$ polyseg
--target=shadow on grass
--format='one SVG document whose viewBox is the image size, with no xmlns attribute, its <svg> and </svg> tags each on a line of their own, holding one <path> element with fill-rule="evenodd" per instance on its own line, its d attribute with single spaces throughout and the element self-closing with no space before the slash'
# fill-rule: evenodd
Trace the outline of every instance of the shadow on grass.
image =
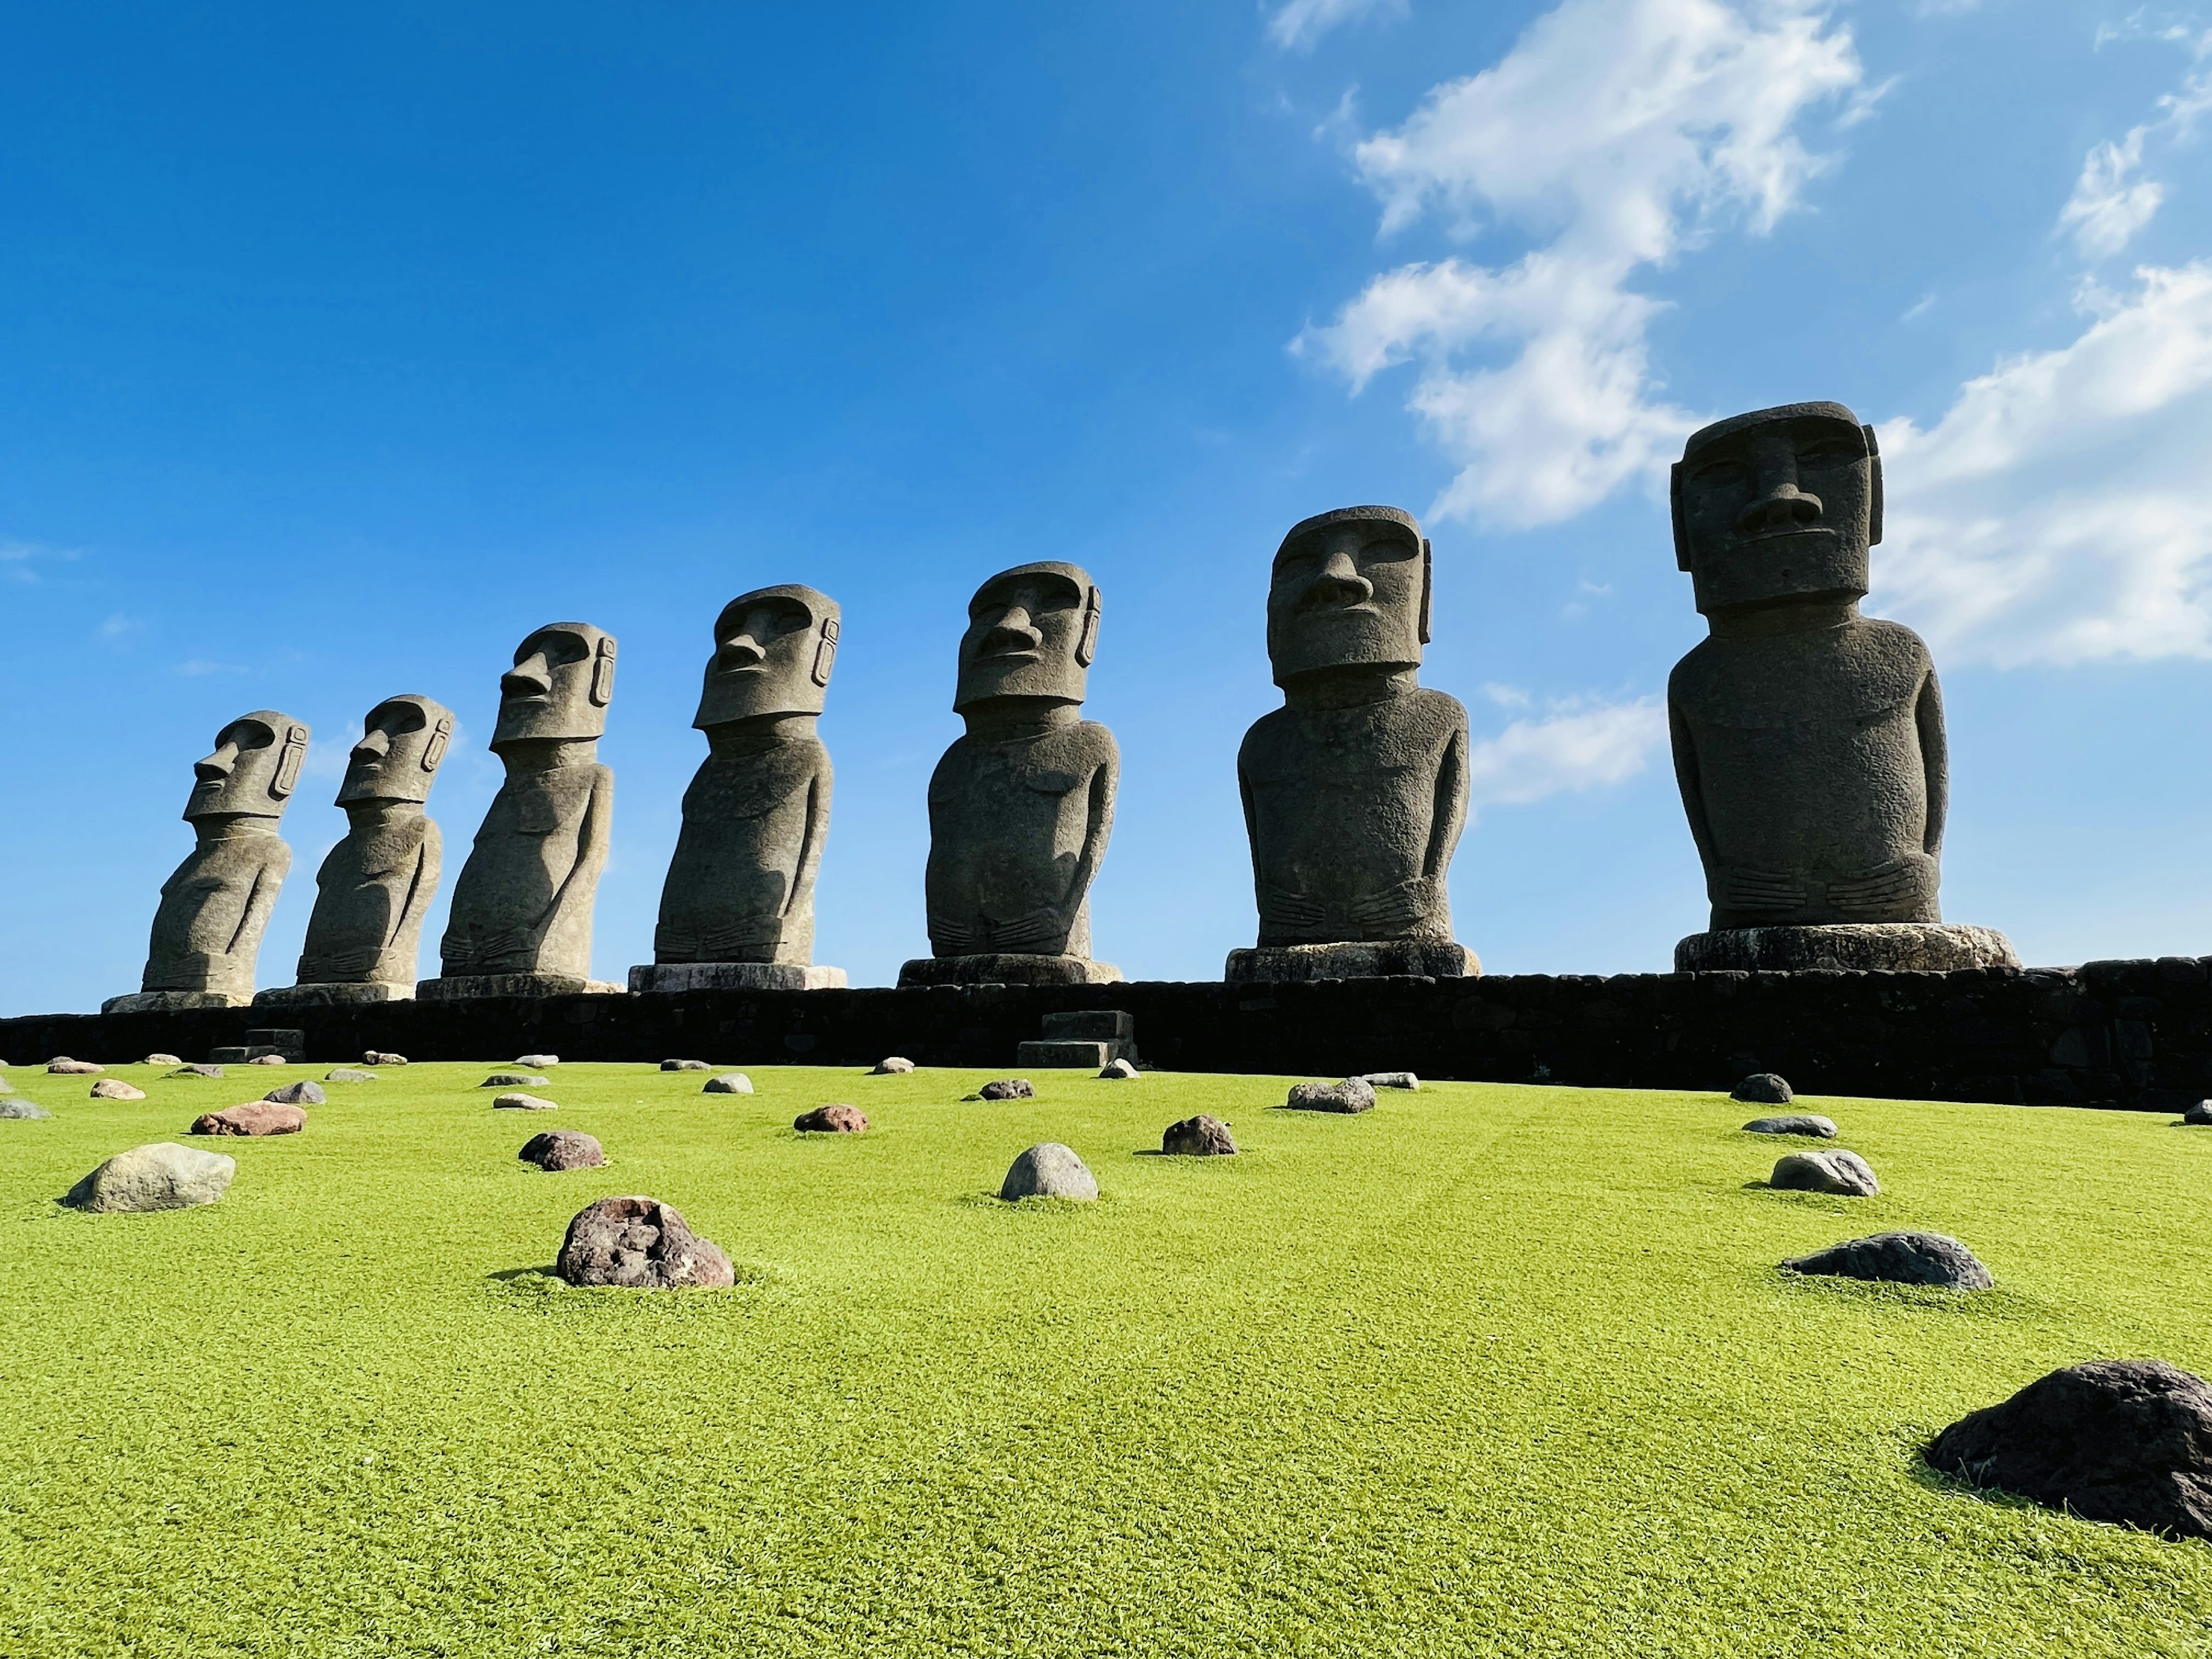
<svg viewBox="0 0 2212 1659">
<path fill-rule="evenodd" d="M 2049 1514 L 2062 1513 L 2022 1495 L 1998 1488 L 1978 1485 L 1967 1477 L 1938 1469 L 1928 1462 L 1927 1455 L 1936 1437 L 1930 1435 L 1915 1448 L 1906 1471 L 1909 1478 L 1923 1489 L 1941 1495 L 1965 1498 L 1995 1509 Z"/>
<path fill-rule="evenodd" d="M 2040 1301 L 2001 1285 L 1988 1290 L 1969 1291 L 1859 1279 L 1843 1275 L 1797 1273 L 1777 1266 L 1771 1281 L 1786 1295 L 1813 1297 L 1831 1303 L 1910 1310 L 2010 1322 L 2039 1321 L 2050 1317 L 2054 1310 Z"/>
</svg>

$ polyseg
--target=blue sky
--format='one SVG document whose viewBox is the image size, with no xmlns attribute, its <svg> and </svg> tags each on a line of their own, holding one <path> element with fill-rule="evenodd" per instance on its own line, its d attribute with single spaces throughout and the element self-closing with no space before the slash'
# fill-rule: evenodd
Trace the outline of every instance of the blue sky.
<svg viewBox="0 0 2212 1659">
<path fill-rule="evenodd" d="M 290 981 L 347 746 L 380 698 L 422 691 L 458 709 L 461 732 L 433 799 L 453 877 L 500 774 L 483 745 L 512 646 L 544 621 L 588 619 L 619 636 L 622 667 L 601 755 L 617 772 L 614 859 L 599 892 L 597 972 L 645 961 L 682 792 L 704 748 L 689 724 L 717 609 L 755 585 L 809 581 L 842 601 L 846 631 L 822 729 L 838 768 L 817 957 L 878 984 L 921 951 L 926 778 L 958 726 L 948 707 L 966 597 L 986 574 L 1036 557 L 1083 562 L 1107 595 L 1088 713 L 1115 728 L 1125 757 L 1119 826 L 1093 901 L 1097 953 L 1138 977 L 1209 978 L 1255 928 L 1232 765 L 1243 729 L 1273 703 L 1261 638 L 1267 561 L 1291 522 L 1334 505 L 1385 501 L 1420 514 L 1437 548 L 1437 637 L 1423 675 L 1472 713 L 1477 809 L 1452 873 L 1457 931 L 1494 973 L 1661 970 L 1705 908 L 1658 713 L 1668 668 L 1702 635 L 1656 492 L 1684 433 L 1706 418 L 1790 399 L 1838 398 L 1882 428 L 1890 514 L 1869 608 L 1921 629 L 1945 679 L 1954 763 L 1945 914 L 2008 930 L 2031 962 L 2212 951 L 2203 823 L 2212 798 L 2212 15 L 2061 0 L 1566 0 L 1559 4 L 1321 0 L 799 8 L 708 3 L 145 8 L 9 8 L 0 87 L 0 580 L 11 708 L 0 833 L 0 1012 L 87 1007 L 136 985 L 157 888 L 188 848 L 189 767 L 229 716 L 268 705 L 311 722 L 315 757 L 284 827 L 296 864 L 261 955 L 263 984 Z"/>
</svg>

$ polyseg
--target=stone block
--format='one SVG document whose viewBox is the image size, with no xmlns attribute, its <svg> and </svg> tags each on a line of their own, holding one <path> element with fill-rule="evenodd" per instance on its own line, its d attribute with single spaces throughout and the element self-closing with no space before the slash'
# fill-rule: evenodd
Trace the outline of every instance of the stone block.
<svg viewBox="0 0 2212 1659">
<path fill-rule="evenodd" d="M 1022 1068 L 1081 1067 L 1095 1071 L 1103 1068 L 1109 1060 L 1121 1057 L 1112 1042 L 1066 1039 L 1022 1042 L 1017 1048 L 1017 1062 Z"/>
<path fill-rule="evenodd" d="M 914 958 L 902 964 L 897 982 L 901 988 L 936 986 L 1011 985 L 1079 985 L 1122 982 L 1123 976 L 1118 967 L 1085 957 L 1008 953 Z"/>
<path fill-rule="evenodd" d="M 640 994 L 667 994 L 702 991 L 798 991 L 848 988 L 847 970 L 831 966 L 771 963 L 691 963 L 637 965 L 629 970 L 629 991 Z"/>
<path fill-rule="evenodd" d="M 1281 983 L 1322 980 L 1387 977 L 1468 978 L 1480 975 L 1480 963 L 1473 952 L 1449 940 L 1399 939 L 1241 948 L 1229 953 L 1224 976 L 1230 983 Z"/>
</svg>

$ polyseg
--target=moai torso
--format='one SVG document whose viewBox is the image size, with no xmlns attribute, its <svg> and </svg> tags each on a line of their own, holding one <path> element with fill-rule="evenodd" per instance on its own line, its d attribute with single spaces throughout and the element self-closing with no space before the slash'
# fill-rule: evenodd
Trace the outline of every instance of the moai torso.
<svg viewBox="0 0 2212 1659">
<path fill-rule="evenodd" d="M 1468 728 L 1465 708 L 1449 695 L 1414 686 L 1395 695 L 1346 708 L 1278 709 L 1253 725 L 1239 750 L 1238 770 L 1254 861 L 1261 946 L 1408 938 L 1449 940 L 1452 933 L 1444 875 L 1465 814 Z"/>
<path fill-rule="evenodd" d="M 825 745 L 811 735 L 710 754 L 684 795 L 682 828 L 669 871 L 654 940 L 656 962 L 664 963 L 732 962 L 811 963 L 814 933 L 813 882 L 830 805 L 833 771 Z"/>
<path fill-rule="evenodd" d="M 276 819 L 248 818 L 225 825 L 201 825 L 198 845 L 162 886 L 141 988 L 146 991 L 205 991 L 249 1000 L 253 990 L 259 943 L 290 864 L 292 850 L 276 833 Z"/>
<path fill-rule="evenodd" d="M 317 876 L 318 896 L 295 975 L 301 984 L 380 982 L 412 987 L 416 975 L 420 933 L 425 912 L 438 887 L 441 866 L 441 839 L 437 826 L 416 803 L 374 803 L 352 809 L 349 834 L 328 854 Z"/>
<path fill-rule="evenodd" d="M 947 750 L 933 775 L 927 792 L 932 844 L 926 874 L 927 925 L 933 951 L 941 956 L 1006 952 L 1087 957 L 1091 950 L 1087 891 L 1096 852 L 1110 831 L 1119 750 L 1104 726 L 1080 720 L 1036 734 L 996 742 L 963 735 Z"/>
<path fill-rule="evenodd" d="M 508 775 L 493 800 L 455 885 L 448 927 L 441 946 L 447 976 L 532 974 L 588 978 L 596 884 L 605 866 L 610 837 L 613 774 L 586 754 L 539 767 L 508 756 Z"/>
</svg>

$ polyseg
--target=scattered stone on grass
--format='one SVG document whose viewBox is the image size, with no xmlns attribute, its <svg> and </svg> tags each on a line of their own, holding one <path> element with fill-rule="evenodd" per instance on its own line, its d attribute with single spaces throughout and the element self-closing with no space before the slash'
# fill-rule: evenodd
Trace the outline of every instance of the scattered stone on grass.
<svg viewBox="0 0 2212 1659">
<path fill-rule="evenodd" d="M 977 1097 L 986 1101 L 1033 1098 L 1035 1095 L 1034 1086 L 1028 1079 L 1014 1078 L 987 1082 L 981 1086 Z"/>
<path fill-rule="evenodd" d="M 1360 1074 L 1358 1079 L 1367 1083 L 1375 1089 L 1389 1088 L 1418 1092 L 1421 1085 L 1417 1074 L 1401 1071 Z"/>
<path fill-rule="evenodd" d="M 46 1069 L 49 1073 L 68 1075 L 94 1075 L 104 1072 L 104 1066 L 95 1063 L 80 1060 L 64 1055 L 54 1057 L 47 1062 Z"/>
<path fill-rule="evenodd" d="M 1730 1098 L 1736 1101 L 1747 1103 L 1788 1105 L 1794 1100 L 1793 1091 L 1785 1079 L 1773 1073 L 1759 1073 L 1745 1077 L 1731 1091 Z"/>
<path fill-rule="evenodd" d="M 1290 1109 L 1346 1114 L 1359 1113 L 1372 1109 L 1376 1104 L 1375 1088 L 1363 1079 L 1352 1078 L 1334 1085 L 1312 1083 L 1293 1085 L 1285 1105 Z"/>
<path fill-rule="evenodd" d="M 751 1095 L 755 1091 L 749 1077 L 743 1073 L 730 1073 L 710 1078 L 702 1086 L 702 1093 Z"/>
<path fill-rule="evenodd" d="M 198 1135 L 260 1137 L 299 1133 L 306 1127 L 306 1113 L 299 1105 L 264 1101 L 243 1104 L 217 1112 L 204 1114 L 193 1121 L 190 1133 Z"/>
<path fill-rule="evenodd" d="M 341 1066 L 334 1068 L 325 1074 L 325 1082 L 343 1084 L 363 1083 L 379 1080 L 374 1073 L 358 1069 Z"/>
<path fill-rule="evenodd" d="M 2212 1386 L 2190 1372 L 2159 1360 L 2094 1361 L 2058 1370 L 2026 1386 L 2002 1403 L 1972 1413 L 1940 1433 L 1925 1452 L 1929 1466 L 1983 1486 L 2013 1492 L 2083 1518 L 2201 1539 L 2212 1538 Z"/>
<path fill-rule="evenodd" d="M 1238 1152 L 1228 1123 L 1208 1115 L 1200 1115 L 1170 1125 L 1164 1133 L 1161 1149 L 1164 1154 L 1180 1156 L 1218 1156 L 1236 1155 Z"/>
<path fill-rule="evenodd" d="M 0 1099 L 0 1120 L 40 1120 L 52 1118 L 51 1113 L 28 1101 L 18 1099 Z"/>
<path fill-rule="evenodd" d="M 495 1109 L 513 1109 L 538 1111 L 558 1109 L 557 1103 L 520 1091 L 497 1094 L 492 1103 Z"/>
<path fill-rule="evenodd" d="M 225 1076 L 222 1066 L 208 1063 L 183 1064 L 167 1075 L 174 1079 L 221 1079 Z"/>
<path fill-rule="evenodd" d="M 550 1054 L 532 1054 L 518 1056 L 513 1063 L 518 1066 L 533 1069 L 552 1067 L 557 1067 L 561 1062 L 559 1055 Z"/>
<path fill-rule="evenodd" d="M 1799 1273 L 1967 1291 L 1990 1289 L 1996 1281 L 1987 1267 L 1960 1242 L 1947 1236 L 1922 1232 L 1900 1231 L 1884 1233 L 1841 1243 L 1802 1257 L 1785 1261 L 1781 1267 Z"/>
<path fill-rule="evenodd" d="M 94 1212 L 140 1212 L 188 1207 L 216 1202 L 235 1176 L 235 1159 L 169 1143 L 155 1143 L 134 1148 L 107 1159 L 79 1181 L 60 1201 L 69 1207 Z"/>
<path fill-rule="evenodd" d="M 140 1063 L 149 1066 L 179 1066 L 184 1064 L 179 1057 L 168 1054 L 157 1052 L 147 1054 Z"/>
<path fill-rule="evenodd" d="M 665 1059 L 659 1064 L 659 1069 L 664 1072 L 707 1071 L 711 1069 L 709 1063 L 703 1060 L 679 1059 Z"/>
<path fill-rule="evenodd" d="M 364 1052 L 362 1064 L 370 1066 L 404 1066 L 409 1063 L 405 1056 L 398 1054 L 371 1049 Z"/>
<path fill-rule="evenodd" d="M 13 1093 L 14 1090 L 12 1084 L 4 1077 L 0 1077 L 0 1095 Z"/>
<path fill-rule="evenodd" d="M 246 1062 L 250 1065 L 264 1066 L 280 1066 L 289 1063 L 283 1055 L 275 1054 L 265 1054 L 251 1057 Z"/>
<path fill-rule="evenodd" d="M 879 1060 L 872 1070 L 872 1074 L 902 1074 L 915 1070 L 914 1062 L 902 1056 L 892 1055 Z"/>
<path fill-rule="evenodd" d="M 125 1101 L 143 1100 L 147 1097 L 144 1091 L 121 1079 L 103 1078 L 93 1085 L 89 1093 L 90 1098 Z"/>
<path fill-rule="evenodd" d="M 2212 1100 L 2200 1100 L 2185 1109 L 2180 1121 L 2184 1123 L 2193 1126 L 2212 1126 Z"/>
<path fill-rule="evenodd" d="M 1863 1196 L 1877 1195 L 1881 1190 L 1873 1171 L 1862 1158 L 1848 1150 L 1790 1152 L 1778 1161 L 1770 1177 L 1770 1186 L 1778 1189 L 1810 1191 L 1840 1195 Z"/>
<path fill-rule="evenodd" d="M 864 1132 L 868 1127 L 867 1118 L 856 1107 L 845 1103 L 830 1103 L 817 1108 L 801 1115 L 793 1121 L 794 1130 L 804 1133 L 848 1133 Z"/>
<path fill-rule="evenodd" d="M 1009 1202 L 1033 1196 L 1055 1197 L 1085 1201 L 1097 1200 L 1100 1192 L 1095 1178 L 1073 1150 L 1060 1143 L 1042 1143 L 1025 1150 L 1015 1159 L 1002 1183 L 1000 1198 Z"/>
<path fill-rule="evenodd" d="M 693 1234 L 678 1210 L 645 1195 L 605 1198 L 580 1212 L 570 1222 L 556 1267 L 559 1276 L 574 1285 L 611 1285 L 651 1289 L 683 1287 L 723 1288 L 734 1285 L 734 1271 L 729 1258 L 718 1246 Z"/>
<path fill-rule="evenodd" d="M 311 1080 L 302 1079 L 269 1091 L 262 1098 L 268 1103 L 295 1105 L 323 1104 L 326 1103 L 326 1095 L 321 1085 Z"/>
<path fill-rule="evenodd" d="M 488 1076 L 478 1086 L 484 1088 L 504 1088 L 545 1086 L 550 1083 L 546 1076 L 508 1072 L 495 1072 Z"/>
<path fill-rule="evenodd" d="M 1111 1080 L 1134 1080 L 1141 1075 L 1137 1067 L 1126 1059 L 1117 1058 L 1108 1062 L 1098 1073 L 1099 1079 Z"/>
<path fill-rule="evenodd" d="M 591 1134 L 574 1130 L 556 1130 L 534 1134 L 520 1150 L 518 1158 L 550 1173 L 603 1166 L 606 1162 L 601 1144 Z"/>
<path fill-rule="evenodd" d="M 1784 1115 L 1755 1119 L 1741 1126 L 1744 1132 L 1764 1134 L 1835 1139 L 1838 1133 L 1837 1126 L 1831 1119 L 1818 1115 Z"/>
</svg>

